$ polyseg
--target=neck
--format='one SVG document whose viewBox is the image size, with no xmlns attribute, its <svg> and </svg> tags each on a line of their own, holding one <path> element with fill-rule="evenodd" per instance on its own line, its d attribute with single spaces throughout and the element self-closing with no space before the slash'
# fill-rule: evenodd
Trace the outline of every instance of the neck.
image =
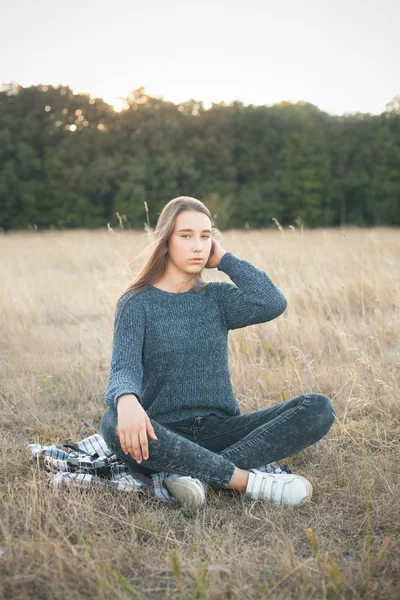
<svg viewBox="0 0 400 600">
<path fill-rule="evenodd" d="M 196 279 L 195 275 L 182 272 L 169 263 L 168 263 L 163 275 L 155 282 L 155 286 L 166 291 L 173 292 L 183 292 L 188 291 L 194 287 Z"/>
</svg>

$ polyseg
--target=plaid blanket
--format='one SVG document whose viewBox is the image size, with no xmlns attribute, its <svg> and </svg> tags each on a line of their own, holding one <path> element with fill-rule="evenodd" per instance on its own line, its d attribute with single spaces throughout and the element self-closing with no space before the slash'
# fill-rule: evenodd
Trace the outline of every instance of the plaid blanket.
<svg viewBox="0 0 400 600">
<path fill-rule="evenodd" d="M 162 502 L 170 502 L 174 500 L 164 483 L 164 479 L 171 473 L 163 472 L 155 473 L 148 476 L 141 473 L 131 473 L 123 462 L 107 446 L 102 436 L 96 433 L 74 443 L 67 442 L 51 445 L 27 444 L 30 455 L 30 460 L 38 463 L 44 470 L 48 477 L 49 483 L 55 488 L 63 489 L 69 486 L 83 488 L 114 489 L 120 491 L 135 492 L 156 497 Z M 78 469 L 72 470 L 68 460 L 75 448 L 80 451 L 82 455 L 97 455 L 101 458 L 106 459 L 111 466 L 111 477 L 109 478 L 81 471 Z M 258 467 L 260 471 L 276 473 L 291 472 L 287 464 L 279 466 L 276 462 Z"/>
</svg>

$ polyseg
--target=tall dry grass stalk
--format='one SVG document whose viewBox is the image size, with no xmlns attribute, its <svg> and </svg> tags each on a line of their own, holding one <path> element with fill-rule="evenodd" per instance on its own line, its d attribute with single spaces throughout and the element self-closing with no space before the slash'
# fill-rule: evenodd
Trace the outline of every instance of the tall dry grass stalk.
<svg viewBox="0 0 400 600">
<path fill-rule="evenodd" d="M 235 392 L 243 412 L 257 410 L 307 391 L 319 391 L 330 396 L 337 410 L 337 421 L 327 436 L 317 444 L 287 459 L 293 470 L 309 477 L 315 486 L 312 504 L 292 510 L 244 501 L 242 494 L 228 490 L 210 491 L 208 505 L 196 513 L 124 493 L 67 491 L 61 494 L 47 488 L 44 473 L 27 462 L 26 442 L 52 443 L 69 438 L 77 440 L 98 430 L 111 355 L 113 305 L 144 257 L 137 259 L 152 234 L 148 226 L 143 233 L 126 230 L 121 220 L 120 230 L 14 233 L 0 236 L 1 378 L 0 386 L 1 436 L 0 596 L 6 598 L 207 598 L 280 598 L 398 598 L 400 594 L 399 511 L 400 438 L 399 351 L 400 238 L 398 229 L 306 231 L 294 228 L 252 232 L 232 231 L 217 234 L 224 247 L 266 271 L 288 297 L 288 309 L 277 321 L 230 332 L 230 363 Z M 207 272 L 207 279 L 230 279 L 215 270 Z"/>
</svg>

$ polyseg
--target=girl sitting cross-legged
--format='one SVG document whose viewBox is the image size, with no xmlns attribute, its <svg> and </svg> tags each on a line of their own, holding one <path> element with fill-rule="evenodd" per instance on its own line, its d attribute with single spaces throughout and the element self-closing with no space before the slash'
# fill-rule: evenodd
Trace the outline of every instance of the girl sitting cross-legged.
<svg viewBox="0 0 400 600">
<path fill-rule="evenodd" d="M 111 365 L 105 397 L 108 407 L 101 421 L 101 433 L 108 445 L 132 472 L 152 473 L 166 472 L 165 484 L 176 501 L 198 507 L 206 502 L 207 485 L 242 491 L 248 498 L 291 507 L 310 500 L 313 486 L 304 476 L 287 473 L 265 473 L 256 467 L 287 457 L 320 440 L 329 430 L 335 419 L 335 410 L 328 396 L 317 393 L 303 393 L 291 399 L 257 411 L 243 414 L 233 393 L 228 360 L 228 331 L 274 320 L 286 310 L 287 301 L 265 272 L 226 249 L 213 236 L 213 220 L 209 210 L 201 201 L 190 197 L 177 197 L 166 204 L 159 216 L 155 232 L 155 243 L 149 259 L 135 280 L 118 300 L 116 307 Z M 222 281 L 205 282 L 202 278 L 203 269 L 216 269 L 227 274 L 233 283 Z"/>
</svg>

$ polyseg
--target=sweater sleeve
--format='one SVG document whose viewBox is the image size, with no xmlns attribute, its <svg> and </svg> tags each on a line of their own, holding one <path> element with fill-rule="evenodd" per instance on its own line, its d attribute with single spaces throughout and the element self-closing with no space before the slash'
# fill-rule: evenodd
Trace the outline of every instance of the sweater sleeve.
<svg viewBox="0 0 400 600">
<path fill-rule="evenodd" d="M 217 269 L 226 273 L 236 285 L 226 282 L 218 282 L 217 292 L 219 304 L 228 330 L 241 328 L 247 326 L 272 320 L 284 312 L 287 306 L 287 301 L 279 288 L 275 286 L 266 273 L 245 260 L 239 258 L 230 252 L 226 252 L 218 265 Z"/>
<path fill-rule="evenodd" d="M 114 321 L 114 334 L 111 364 L 105 397 L 105 404 L 117 408 L 118 397 L 124 394 L 135 394 L 141 403 L 143 368 L 142 355 L 145 327 L 145 317 L 144 306 L 134 298 L 126 302 L 127 294 L 125 294 L 118 303 Z"/>
</svg>

